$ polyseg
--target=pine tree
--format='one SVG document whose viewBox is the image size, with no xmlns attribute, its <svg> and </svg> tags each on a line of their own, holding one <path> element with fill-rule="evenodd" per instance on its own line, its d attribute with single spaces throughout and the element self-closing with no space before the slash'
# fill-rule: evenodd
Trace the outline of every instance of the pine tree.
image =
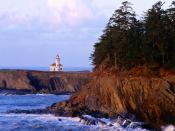
<svg viewBox="0 0 175 131">
<path fill-rule="evenodd" d="M 168 54 L 167 55 L 168 48 L 168 44 L 169 44 L 167 40 L 168 40 L 169 29 L 168 25 L 171 24 L 168 22 L 170 22 L 166 12 L 162 8 L 163 3 L 160 1 L 159 1 L 148 11 L 146 16 L 145 19 L 145 29 L 144 44 L 146 49 L 145 54 L 146 52 L 145 57 L 147 57 L 147 61 L 150 63 L 155 64 L 161 66 L 165 64 L 167 60 Z"/>
<path fill-rule="evenodd" d="M 121 70 L 129 69 L 135 67 L 142 65 L 147 65 L 152 68 L 153 67 L 167 67 L 171 68 L 175 67 L 175 2 L 173 2 L 170 8 L 166 10 L 161 7 L 165 4 L 160 1 L 153 5 L 151 9 L 148 10 L 143 20 L 137 20 L 136 15 L 131 6 L 132 4 L 126 1 L 125 0 L 120 8 L 116 10 L 112 16 L 107 24 L 102 36 L 100 38 L 98 42 L 94 46 L 95 50 L 91 57 L 96 68 L 100 65 L 105 61 L 105 65 L 107 68 L 114 67 Z"/>
<path fill-rule="evenodd" d="M 128 56 L 128 42 L 129 42 L 128 38 L 128 34 L 129 30 L 133 27 L 136 20 L 135 16 L 135 12 L 133 10 L 131 6 L 132 4 L 126 1 L 124 2 L 123 2 L 121 7 L 117 10 L 115 12 L 111 18 L 109 23 L 110 23 L 109 25 L 112 29 L 112 34 L 113 43 L 112 43 L 114 48 L 113 49 L 114 51 L 113 55 L 115 59 L 114 58 L 114 62 L 118 68 L 125 68 L 131 64 L 128 63 L 130 63 L 127 56 Z"/>
<path fill-rule="evenodd" d="M 168 49 L 169 54 L 169 58 L 167 63 L 168 67 L 174 67 L 175 65 L 175 1 L 173 1 L 169 9 L 167 9 L 167 14 L 170 20 L 169 27 L 169 32 L 168 36 L 169 34 L 169 39 L 167 39 L 171 42 L 171 46 L 169 46 L 169 51 Z"/>
</svg>

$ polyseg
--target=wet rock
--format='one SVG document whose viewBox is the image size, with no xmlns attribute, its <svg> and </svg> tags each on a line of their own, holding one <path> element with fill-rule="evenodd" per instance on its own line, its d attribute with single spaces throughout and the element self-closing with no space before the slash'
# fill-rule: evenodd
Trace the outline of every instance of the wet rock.
<svg viewBox="0 0 175 131">
<path fill-rule="evenodd" d="M 81 115 L 81 119 L 80 122 L 87 125 L 106 125 L 108 124 L 103 121 L 97 118 L 95 118 L 91 116 L 87 115 L 83 115 L 82 117 Z"/>
</svg>

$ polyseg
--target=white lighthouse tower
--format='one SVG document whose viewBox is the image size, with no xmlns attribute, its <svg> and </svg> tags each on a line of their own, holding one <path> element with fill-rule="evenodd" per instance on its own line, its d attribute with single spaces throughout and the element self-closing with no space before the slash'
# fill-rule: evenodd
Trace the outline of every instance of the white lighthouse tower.
<svg viewBox="0 0 175 131">
<path fill-rule="evenodd" d="M 58 54 L 55 59 L 55 63 L 54 63 L 50 65 L 50 71 L 56 71 L 54 72 L 59 71 L 63 71 L 63 67 L 60 61 L 60 58 Z"/>
</svg>

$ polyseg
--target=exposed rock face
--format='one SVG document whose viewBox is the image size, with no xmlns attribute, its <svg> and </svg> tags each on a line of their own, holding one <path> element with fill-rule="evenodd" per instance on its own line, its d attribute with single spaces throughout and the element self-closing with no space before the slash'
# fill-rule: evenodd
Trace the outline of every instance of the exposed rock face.
<svg viewBox="0 0 175 131">
<path fill-rule="evenodd" d="M 51 93 L 70 92 L 75 92 L 79 90 L 82 85 L 86 85 L 91 79 L 91 73 L 87 72 L 49 72 L 31 71 L 27 71 L 7 70 L 1 70 L 0 73 L 0 89 L 4 89 L 21 90 L 27 90 L 36 93 L 40 92 L 43 93 Z"/>
<path fill-rule="evenodd" d="M 96 112 L 100 112 L 104 114 L 108 114 L 110 116 L 116 116 L 117 114 L 129 112 L 134 114 L 140 119 L 154 126 L 155 127 L 160 128 L 160 125 L 175 124 L 175 74 L 169 74 L 165 76 L 149 76 L 143 75 L 139 76 L 133 75 L 132 76 L 128 75 L 114 74 L 116 75 L 105 75 L 95 76 L 91 82 L 84 88 L 81 89 L 81 91 L 74 95 L 70 100 L 66 102 L 58 103 L 49 108 L 55 111 L 60 115 L 71 115 L 91 113 Z"/>
</svg>

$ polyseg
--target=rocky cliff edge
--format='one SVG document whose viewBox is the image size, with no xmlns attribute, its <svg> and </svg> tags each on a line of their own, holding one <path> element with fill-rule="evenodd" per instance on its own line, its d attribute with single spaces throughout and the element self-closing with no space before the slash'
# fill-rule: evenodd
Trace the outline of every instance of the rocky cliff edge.
<svg viewBox="0 0 175 131">
<path fill-rule="evenodd" d="M 123 73 L 114 72 L 110 73 L 98 72 L 94 73 L 92 81 L 81 89 L 81 91 L 76 94 L 72 96 L 70 100 L 65 102 L 55 104 L 51 107 L 49 109 L 56 112 L 60 115 L 73 115 L 92 114 L 96 114 L 101 113 L 110 116 L 116 116 L 122 113 L 126 113 L 128 112 L 134 114 L 137 118 L 154 127 L 159 128 L 163 125 L 174 124 L 175 126 L 175 72 L 166 72 L 168 71 L 161 72 L 157 75 L 152 75 L 148 73 L 144 74 L 144 70 L 139 70 L 139 73 L 135 71 L 130 71 Z"/>
<path fill-rule="evenodd" d="M 82 85 L 86 85 L 91 79 L 91 73 L 89 72 L 49 72 L 35 71 L 15 70 L 0 70 L 0 90 L 20 90 L 27 91 L 35 93 L 51 93 L 70 92 L 74 92 L 79 91 L 82 86 Z"/>
</svg>

